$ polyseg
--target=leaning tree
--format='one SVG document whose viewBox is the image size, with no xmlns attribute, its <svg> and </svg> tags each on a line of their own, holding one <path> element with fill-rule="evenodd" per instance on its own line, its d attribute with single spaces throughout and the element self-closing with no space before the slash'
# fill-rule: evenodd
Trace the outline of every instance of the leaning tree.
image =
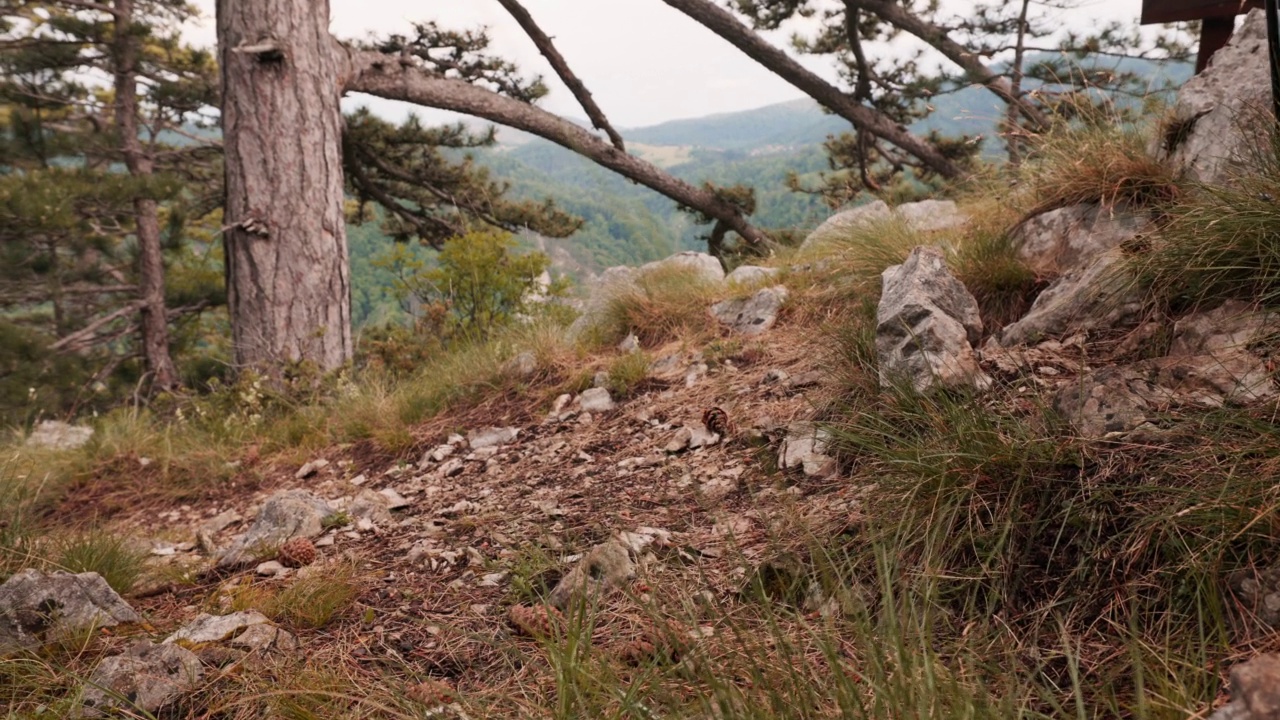
<svg viewBox="0 0 1280 720">
<path fill-rule="evenodd" d="M 328 34 L 328 3 L 296 0 L 218 0 L 217 31 L 222 83 L 226 180 L 225 235 L 229 306 L 237 365 L 273 373 L 290 362 L 306 361 L 325 371 L 339 367 L 351 357 L 350 286 L 343 209 L 343 123 L 338 101 L 345 92 L 357 92 L 457 112 L 529 132 L 569 149 L 666 196 L 713 226 L 711 237 L 718 244 L 731 233 L 748 246 L 767 249 L 773 241 L 746 218 L 753 201 L 742 189 L 692 185 L 631 154 L 553 44 L 515 0 L 502 0 L 609 139 L 535 106 L 539 83 L 522 79 L 512 65 L 487 55 L 485 37 L 445 31 L 429 23 L 416 26 L 414 32 L 368 46 L 345 45 Z M 885 138 L 950 178 L 961 170 L 928 142 L 888 119 L 832 96 L 829 101 L 881 131 Z M 355 184 L 362 194 L 376 190 L 375 184 L 359 178 Z M 402 204 L 392 212 L 403 220 L 414 220 Z"/>
</svg>

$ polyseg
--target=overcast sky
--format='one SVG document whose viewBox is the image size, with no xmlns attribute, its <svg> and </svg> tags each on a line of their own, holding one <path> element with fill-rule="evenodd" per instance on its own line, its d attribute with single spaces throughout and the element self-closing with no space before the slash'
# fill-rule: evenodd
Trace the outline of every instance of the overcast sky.
<svg viewBox="0 0 1280 720">
<path fill-rule="evenodd" d="M 638 127 L 674 119 L 749 109 L 801 97 L 799 92 L 696 23 L 659 0 L 525 0 L 525 6 L 549 35 L 613 122 L 620 127 Z M 540 103 L 545 109 L 578 117 L 584 115 L 527 38 L 495 0 L 331 0 L 332 32 L 344 39 L 409 30 L 410 22 L 434 19 L 447 26 L 460 28 L 489 26 L 495 50 L 527 70 L 545 75 L 553 93 Z M 1061 16 L 1061 24 L 1085 29 L 1094 21 L 1117 20 L 1136 23 L 1142 0 L 1082 0 L 1076 9 Z M 192 41 L 213 44 L 213 0 L 195 0 L 207 16 L 203 28 L 192 33 Z M 803 60 L 810 68 L 831 79 L 830 62 L 816 57 Z M 406 111 L 378 100 L 371 104 L 382 114 L 401 115 Z M 966 0 L 950 0 L 943 4 L 957 12 L 969 5 Z M 778 45 L 786 45 L 787 33 L 771 36 Z"/>
</svg>

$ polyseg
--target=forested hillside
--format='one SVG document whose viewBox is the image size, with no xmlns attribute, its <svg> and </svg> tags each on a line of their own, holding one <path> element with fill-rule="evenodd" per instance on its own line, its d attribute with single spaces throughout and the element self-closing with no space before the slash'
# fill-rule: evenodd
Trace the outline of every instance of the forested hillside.
<svg viewBox="0 0 1280 720">
<path fill-rule="evenodd" d="M 694 183 L 712 182 L 719 186 L 746 185 L 756 187 L 757 209 L 753 219 L 762 227 L 807 230 L 819 223 L 829 212 L 818 197 L 788 190 L 785 181 L 789 173 L 812 177 L 828 168 L 821 144 L 830 136 L 849 130 L 848 121 L 824 112 L 814 101 L 805 98 L 741 112 L 724 113 L 622 130 L 630 146 L 677 176 Z M 532 199 L 550 197 L 587 221 L 583 228 L 569 240 L 556 242 L 590 271 L 614 265 L 644 263 L 683 249 L 705 249 L 702 233 L 669 199 L 629 181 L 572 152 L 551 143 L 512 131 L 501 131 L 499 148 L 478 153 L 479 159 L 512 184 L 514 196 Z M 933 101 L 934 113 L 910 127 L 914 132 L 981 138 L 983 155 L 996 156 L 1004 151 L 995 129 L 1004 112 L 1001 102 L 984 88 L 967 87 L 938 95 Z M 1125 59 L 1100 61 L 1094 66 L 1106 70 L 1136 72 L 1149 79 L 1150 89 L 1177 87 L 1191 75 L 1191 65 Z M 1124 97 L 1116 102 L 1140 102 Z"/>
</svg>

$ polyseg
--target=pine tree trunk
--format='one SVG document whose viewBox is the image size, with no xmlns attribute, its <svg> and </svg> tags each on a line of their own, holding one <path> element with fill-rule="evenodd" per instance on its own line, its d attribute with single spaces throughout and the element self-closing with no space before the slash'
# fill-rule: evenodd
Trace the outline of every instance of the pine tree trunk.
<svg viewBox="0 0 1280 720">
<path fill-rule="evenodd" d="M 237 365 L 274 374 L 290 362 L 303 361 L 324 372 L 341 366 L 351 358 L 350 287 L 343 196 L 340 95 L 345 55 L 329 33 L 328 0 L 217 0 L 217 32 L 223 96 L 222 118 L 226 169 L 225 242 L 229 307 Z"/>
<path fill-rule="evenodd" d="M 141 330 L 144 355 L 153 388 L 170 389 L 178 385 L 178 375 L 169 350 L 168 326 L 164 290 L 164 272 L 157 204 L 155 200 L 141 197 L 134 200 L 135 229 L 139 250 L 139 294 L 143 304 L 141 310 Z M 115 32 L 113 40 L 115 59 L 116 124 L 127 169 L 133 176 L 149 176 L 153 174 L 153 163 L 143 150 L 139 130 L 137 87 L 137 68 L 140 40 L 133 32 L 133 0 L 115 0 Z"/>
</svg>

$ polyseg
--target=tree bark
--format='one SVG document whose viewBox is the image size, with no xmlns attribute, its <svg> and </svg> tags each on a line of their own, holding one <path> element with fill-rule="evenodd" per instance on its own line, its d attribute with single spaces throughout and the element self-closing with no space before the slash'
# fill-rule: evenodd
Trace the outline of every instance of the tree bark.
<svg viewBox="0 0 1280 720">
<path fill-rule="evenodd" d="M 288 363 L 303 361 L 324 372 L 336 369 L 351 359 L 350 284 L 345 224 L 341 146 L 342 118 L 339 104 L 347 55 L 329 34 L 328 0 L 218 0 L 216 8 L 226 172 L 225 243 L 228 299 L 237 365 L 276 375 Z"/>
<path fill-rule="evenodd" d="M 164 289 L 164 271 L 157 203 L 153 198 L 137 197 L 133 202 L 135 229 L 139 251 L 139 297 L 141 301 L 141 330 L 143 353 L 153 388 L 165 390 L 175 387 L 180 380 L 170 353 Z M 140 40 L 134 33 L 133 22 L 134 0 L 115 0 L 113 48 L 115 56 L 115 118 L 126 168 L 131 175 L 141 177 L 153 176 L 153 163 L 143 149 L 139 132 L 139 114 L 137 68 Z"/>
<path fill-rule="evenodd" d="M 467 114 L 526 131 L 560 145 L 622 175 L 723 223 L 750 244 L 770 248 L 775 244 L 766 234 L 748 222 L 736 207 L 718 197 L 711 190 L 694 186 L 673 176 L 645 161 L 621 151 L 582 127 L 534 106 L 461 81 L 439 77 L 398 61 L 395 57 L 375 52 L 351 52 L 353 70 L 346 90 Z"/>
<path fill-rule="evenodd" d="M 663 0 L 670 6 L 682 12 L 736 47 L 744 53 L 862 131 L 868 132 L 902 149 L 945 178 L 954 178 L 961 174 L 960 167 L 941 153 L 929 142 L 911 133 L 904 127 L 858 101 L 805 68 L 784 52 L 766 41 L 729 12 L 707 0 Z"/>
</svg>

